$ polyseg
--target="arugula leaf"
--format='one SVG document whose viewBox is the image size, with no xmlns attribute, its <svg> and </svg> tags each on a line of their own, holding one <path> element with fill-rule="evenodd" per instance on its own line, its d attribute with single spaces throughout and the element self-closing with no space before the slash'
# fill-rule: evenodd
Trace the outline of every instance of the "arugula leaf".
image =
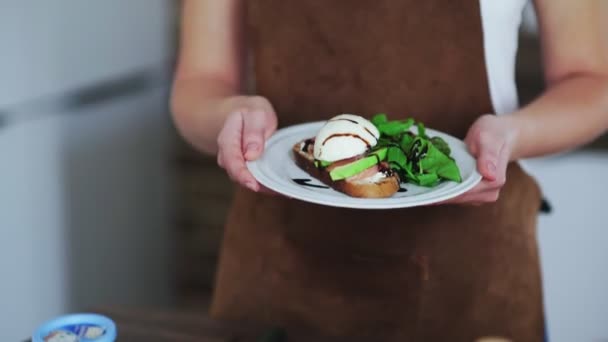
<svg viewBox="0 0 608 342">
<path fill-rule="evenodd" d="M 418 181 L 419 185 L 427 187 L 430 187 L 436 185 L 439 181 L 440 180 L 437 174 L 435 173 L 427 173 L 429 174 L 424 174 L 418 175 Z"/>
<path fill-rule="evenodd" d="M 431 143 L 438 149 L 443 153 L 448 156 L 452 155 L 451 154 L 451 150 L 449 146 L 441 137 L 435 136 L 430 139 Z"/>
<path fill-rule="evenodd" d="M 388 162 L 390 168 L 394 171 L 398 173 L 401 178 L 401 176 L 402 174 L 404 169 L 400 165 L 395 162 Z M 403 179 L 405 179 L 404 177 Z"/>
<path fill-rule="evenodd" d="M 430 173 L 437 173 L 437 175 L 444 179 L 460 182 L 461 178 L 460 172 L 454 160 L 451 159 L 431 143 L 429 143 L 426 156 L 420 160 L 420 168 Z"/>
<path fill-rule="evenodd" d="M 441 178 L 449 180 L 456 182 L 461 182 L 462 180 L 459 168 L 453 160 L 451 160 L 451 162 L 444 165 L 440 168 L 438 169 L 437 173 Z"/>
<path fill-rule="evenodd" d="M 439 137 L 428 137 L 424 123 L 416 122 L 412 119 L 390 121 L 385 113 L 380 113 L 373 116 L 371 120 L 381 134 L 377 144 L 372 151 L 384 148 L 388 148 L 386 160 L 391 168 L 398 174 L 403 182 L 410 182 L 422 186 L 432 187 L 444 180 L 461 181 L 460 170 L 451 155 L 451 150 L 448 144 Z M 410 130 L 415 123 L 418 135 Z"/>
<path fill-rule="evenodd" d="M 409 118 L 404 121 L 401 121 L 405 123 L 407 127 L 406 130 L 409 130 L 411 126 L 412 127 L 415 123 L 415 120 L 411 118 Z"/>
<path fill-rule="evenodd" d="M 415 139 L 415 137 L 407 133 L 402 135 L 400 143 L 400 147 L 403 148 L 401 149 L 407 153 L 410 151 L 412 145 Z"/>
<path fill-rule="evenodd" d="M 428 144 L 427 152 L 425 157 L 420 160 L 421 166 L 426 170 L 430 172 L 435 172 L 442 166 L 451 161 L 448 157 L 444 154 L 432 144 Z"/>
<path fill-rule="evenodd" d="M 418 135 L 423 138 L 426 139 L 428 139 L 428 136 L 426 134 L 426 130 L 424 124 L 422 122 L 418 122 L 417 125 L 418 131 Z"/>
<path fill-rule="evenodd" d="M 407 162 L 407 158 L 405 154 L 401 148 L 397 147 L 391 147 L 388 149 L 387 156 L 387 161 L 390 163 L 394 163 L 398 165 L 403 168 L 404 168 Z"/>
<path fill-rule="evenodd" d="M 420 137 L 415 137 L 408 150 L 406 151 L 409 158 L 413 160 L 419 160 L 428 143 L 428 141 Z"/>
<path fill-rule="evenodd" d="M 372 124 L 374 124 L 376 127 L 380 125 L 381 124 L 386 123 L 388 122 L 387 115 L 384 113 L 381 113 L 374 115 L 371 120 Z"/>
<path fill-rule="evenodd" d="M 405 171 L 405 179 L 407 179 L 413 181 L 414 183 L 418 183 L 418 178 L 415 173 L 414 175 L 413 168 L 411 161 L 407 161 L 406 165 L 403 170 Z"/>
<path fill-rule="evenodd" d="M 405 121 L 392 121 L 378 124 L 377 127 L 382 136 L 383 135 L 392 137 L 403 133 L 409 130 L 409 129 L 414 123 L 413 119 L 409 119 Z"/>
<path fill-rule="evenodd" d="M 373 149 L 378 149 L 386 147 L 399 147 L 399 144 L 393 140 L 389 138 L 384 137 L 380 137 L 376 145 Z"/>
</svg>

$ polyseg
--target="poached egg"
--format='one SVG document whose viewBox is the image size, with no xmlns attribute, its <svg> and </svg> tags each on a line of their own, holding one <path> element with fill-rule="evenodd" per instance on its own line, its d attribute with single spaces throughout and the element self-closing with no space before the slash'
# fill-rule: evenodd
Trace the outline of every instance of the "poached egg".
<svg viewBox="0 0 608 342">
<path fill-rule="evenodd" d="M 319 131 L 315 138 L 313 154 L 315 159 L 328 162 L 333 162 L 354 157 L 363 154 L 376 145 L 380 136 L 378 129 L 368 120 L 360 116 L 351 114 L 342 114 L 329 119 Z"/>
</svg>

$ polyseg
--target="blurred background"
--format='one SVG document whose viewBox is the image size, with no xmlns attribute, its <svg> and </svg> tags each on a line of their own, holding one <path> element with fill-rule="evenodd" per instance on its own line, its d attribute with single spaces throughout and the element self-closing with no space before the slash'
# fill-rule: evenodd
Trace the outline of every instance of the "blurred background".
<svg viewBox="0 0 608 342">
<path fill-rule="evenodd" d="M 178 2 L 169 0 L 39 1 L 29 0 L 17 1 L 1 0 L 0 11 L 0 340 L 13 342 L 28 336 L 41 322 L 64 313 L 108 305 L 151 306 L 203 311 L 212 287 L 218 248 L 232 187 L 213 159 L 201 156 L 184 144 L 175 132 L 168 110 L 168 98 L 177 41 Z M 608 341 L 608 214 L 604 200 L 608 187 L 608 141 L 602 138 L 581 149 L 527 162 L 529 170 L 538 178 L 553 210 L 538 217 L 547 319 L 552 341 Z M 529 8 L 524 15 L 517 75 L 522 103 L 533 99 L 543 88 L 534 12 Z"/>
</svg>

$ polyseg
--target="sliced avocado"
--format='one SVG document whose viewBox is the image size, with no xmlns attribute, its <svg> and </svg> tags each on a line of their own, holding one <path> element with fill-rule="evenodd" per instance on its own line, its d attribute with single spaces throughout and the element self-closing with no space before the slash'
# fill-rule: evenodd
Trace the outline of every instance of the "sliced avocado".
<svg viewBox="0 0 608 342">
<path fill-rule="evenodd" d="M 331 179 L 335 181 L 340 180 L 356 175 L 361 172 L 379 163 L 379 161 L 386 159 L 388 148 L 382 148 L 373 152 L 366 157 L 357 160 L 351 163 L 347 164 L 337 167 L 330 172 Z"/>
<path fill-rule="evenodd" d="M 323 168 L 328 166 L 331 165 L 332 162 L 325 161 L 319 160 L 315 160 L 315 162 L 314 162 L 316 167 L 320 167 Z"/>
</svg>

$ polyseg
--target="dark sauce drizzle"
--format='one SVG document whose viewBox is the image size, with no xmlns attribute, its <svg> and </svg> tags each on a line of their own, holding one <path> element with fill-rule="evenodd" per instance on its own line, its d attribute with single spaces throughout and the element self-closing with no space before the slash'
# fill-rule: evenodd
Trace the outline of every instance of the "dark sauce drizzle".
<svg viewBox="0 0 608 342">
<path fill-rule="evenodd" d="M 369 142 L 359 136 L 355 134 L 345 133 L 336 133 L 338 134 L 333 134 L 326 138 L 322 143 L 323 146 L 326 142 L 332 138 L 336 137 L 347 136 L 353 137 L 359 139 L 365 143 L 367 147 L 368 150 L 371 149 L 371 146 Z"/>
<path fill-rule="evenodd" d="M 333 121 L 347 121 L 355 124 L 360 125 L 360 123 L 354 120 L 349 119 L 345 118 L 338 118 L 340 119 L 330 120 Z M 362 126 L 372 137 L 376 137 L 375 136 L 367 127 L 363 126 Z"/>
<path fill-rule="evenodd" d="M 328 189 L 330 187 L 326 186 L 313 184 L 309 184 L 312 180 L 308 178 L 295 178 L 291 180 L 300 185 L 305 186 L 316 188 Z"/>
<path fill-rule="evenodd" d="M 371 136 L 376 137 L 367 127 L 363 127 Z"/>
<path fill-rule="evenodd" d="M 340 118 L 338 119 L 334 119 L 330 121 L 348 121 L 355 124 L 358 124 L 358 122 L 350 119 L 344 118 Z"/>
<path fill-rule="evenodd" d="M 388 163 L 384 162 L 379 162 L 378 165 L 378 167 L 379 171 L 383 173 L 386 177 L 390 177 L 394 175 L 394 171 L 393 170 Z M 379 160 L 379 157 L 376 156 L 378 159 Z"/>
<path fill-rule="evenodd" d="M 419 151 L 418 150 L 421 144 L 421 140 L 416 140 L 412 146 L 409 155 L 406 157 L 413 162 L 413 168 L 415 172 L 419 172 L 419 167 L 418 162 L 426 157 L 426 156 L 428 152 L 428 145 L 423 148 Z"/>
<path fill-rule="evenodd" d="M 416 140 L 410 148 L 410 154 L 408 155 L 408 159 L 412 160 L 415 159 L 416 155 L 416 151 L 420 145 L 421 144 L 420 140 Z"/>
<path fill-rule="evenodd" d="M 310 145 L 314 144 L 314 140 L 312 139 L 308 139 L 304 141 L 304 146 L 302 147 L 302 151 L 305 152 L 307 152 Z"/>
<path fill-rule="evenodd" d="M 305 186 L 316 188 L 328 189 L 330 187 L 326 186 L 313 184 L 310 183 L 312 180 L 308 178 L 295 178 L 291 180 L 300 185 Z M 340 134 L 335 134 L 331 135 L 322 142 L 322 146 L 330 139 L 334 137 L 341 136 L 350 136 L 359 139 L 365 143 L 368 151 L 371 150 L 371 146 L 369 142 L 357 135 L 353 134 L 345 133 Z M 380 171 L 386 176 L 392 176 L 394 173 L 392 169 L 386 164 L 381 162 L 379 156 L 376 154 L 374 154 L 380 167 Z M 306 139 L 302 147 L 302 151 L 305 152 L 307 151 L 311 144 L 314 144 L 314 139 Z M 360 124 L 354 120 L 343 118 L 334 120 L 337 121 L 341 120 L 344 121 L 348 121 L 356 124 Z M 365 126 L 364 128 L 370 135 L 375 136 Z M 397 191 L 404 192 L 408 190 L 401 188 Z M 318 168 L 322 168 L 319 164 Z"/>
</svg>

